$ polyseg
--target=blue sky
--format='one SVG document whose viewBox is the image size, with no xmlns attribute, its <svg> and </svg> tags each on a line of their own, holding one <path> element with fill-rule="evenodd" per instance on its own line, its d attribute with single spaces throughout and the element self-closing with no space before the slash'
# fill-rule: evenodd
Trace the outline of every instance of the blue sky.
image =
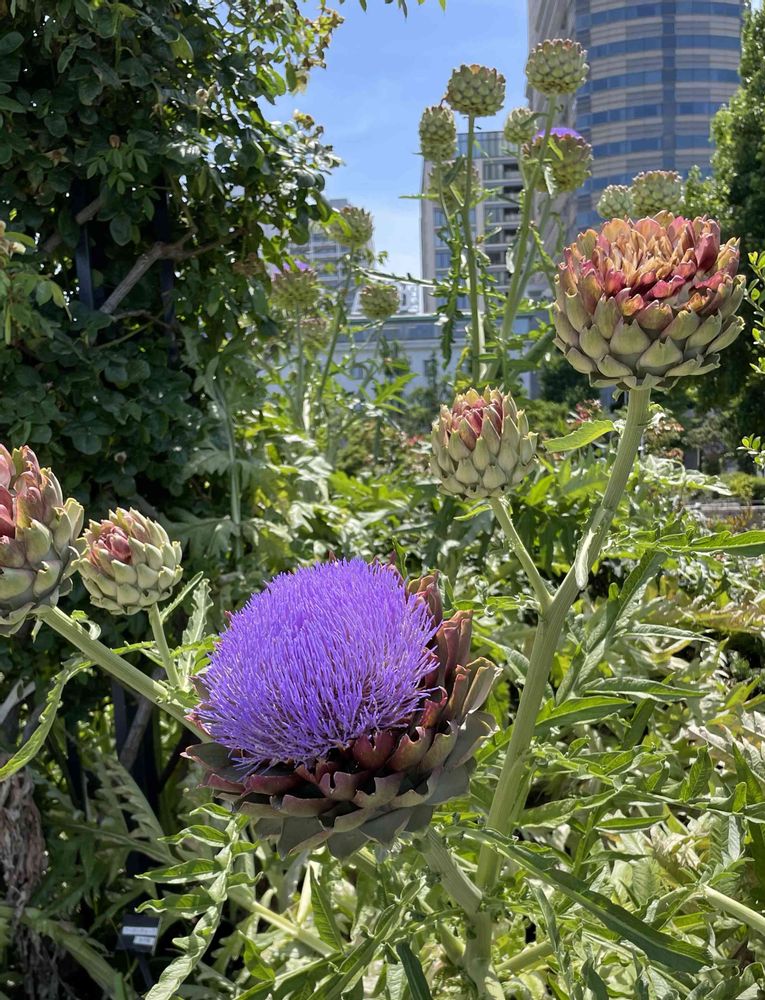
<svg viewBox="0 0 765 1000">
<path fill-rule="evenodd" d="M 376 228 L 375 243 L 377 250 L 388 250 L 391 270 L 419 274 L 419 202 L 400 199 L 402 194 L 415 194 L 419 191 L 421 162 L 417 154 L 417 124 L 423 107 L 440 101 L 453 66 L 476 62 L 499 68 L 508 80 L 507 109 L 525 101 L 523 70 L 527 49 L 526 0 L 447 0 L 446 12 L 441 10 L 438 0 L 427 0 L 422 7 L 412 0 L 408 18 L 381 0 L 368 0 L 368 11 L 363 13 L 356 0 L 348 0 L 340 9 L 345 19 L 328 50 L 326 70 L 315 70 L 305 92 L 281 99 L 272 117 L 287 119 L 295 108 L 310 114 L 325 127 L 325 138 L 344 162 L 327 182 L 328 197 L 344 197 L 374 213 Z M 481 120 L 482 127 L 492 128 L 503 118 Z"/>
</svg>

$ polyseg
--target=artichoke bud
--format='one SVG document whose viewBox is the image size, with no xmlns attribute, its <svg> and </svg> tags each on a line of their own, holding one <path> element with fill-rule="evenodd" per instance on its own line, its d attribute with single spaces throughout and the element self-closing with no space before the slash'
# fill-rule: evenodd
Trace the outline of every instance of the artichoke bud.
<svg viewBox="0 0 765 1000">
<path fill-rule="evenodd" d="M 421 117 L 419 125 L 420 150 L 423 157 L 427 160 L 437 162 L 445 160 L 450 160 L 455 156 L 457 135 L 453 112 L 442 105 L 426 107 Z"/>
<path fill-rule="evenodd" d="M 526 106 L 519 106 L 510 111 L 505 122 L 503 133 L 507 143 L 520 144 L 530 141 L 537 131 L 537 121 L 538 115 Z"/>
<path fill-rule="evenodd" d="M 591 145 L 575 130 L 564 127 L 555 127 L 550 130 L 545 160 L 555 187 L 555 192 L 569 192 L 577 189 L 590 177 L 593 157 Z M 544 142 L 544 132 L 539 130 L 530 142 L 525 143 L 521 149 L 524 159 L 533 161 L 537 157 Z M 542 191 L 547 189 L 542 175 L 537 185 Z"/>
<path fill-rule="evenodd" d="M 534 468 L 537 435 L 529 433 L 525 412 L 518 410 L 511 395 L 488 387 L 482 395 L 473 389 L 457 397 L 451 409 L 444 406 L 433 426 L 431 467 L 443 492 L 470 499 L 499 496 L 508 488 L 517 484 Z"/>
<path fill-rule="evenodd" d="M 495 69 L 476 64 L 468 65 L 463 64 L 452 72 L 445 96 L 447 101 L 455 111 L 464 115 L 476 117 L 491 116 L 501 109 L 505 96 L 505 77 Z"/>
<path fill-rule="evenodd" d="M 109 518 L 100 522 L 91 521 L 78 543 L 79 555 L 76 565 L 94 605 L 115 614 L 131 615 L 168 599 L 181 577 L 181 548 L 177 541 L 171 542 L 164 528 L 157 522 L 134 510 L 119 509 L 109 513 Z"/>
<path fill-rule="evenodd" d="M 316 272 L 308 265 L 301 261 L 296 261 L 293 267 L 287 265 L 273 275 L 271 281 L 271 302 L 277 309 L 289 314 L 309 312 L 316 308 L 321 294 L 321 287 Z"/>
<path fill-rule="evenodd" d="M 585 82 L 589 68 L 586 61 L 587 53 L 578 42 L 560 38 L 543 40 L 534 47 L 529 55 L 526 65 L 526 75 L 529 85 L 544 95 L 551 96 L 573 93 Z"/>
<path fill-rule="evenodd" d="M 326 227 L 328 235 L 339 244 L 353 250 L 359 250 L 367 246 L 372 240 L 374 228 L 371 214 L 366 210 L 353 206 L 345 206 L 338 212 L 339 217 L 331 221 Z"/>
<path fill-rule="evenodd" d="M 27 445 L 10 452 L 0 444 L 0 635 L 9 636 L 18 630 L 26 618 L 42 607 L 56 605 L 60 596 L 70 590 L 76 555 L 75 540 L 82 527 L 83 509 L 73 498 L 64 502 L 60 484 L 50 469 L 41 469 L 35 453 Z"/>
<path fill-rule="evenodd" d="M 734 341 L 744 324 L 735 314 L 743 296 L 745 278 L 736 275 L 739 253 L 736 239 L 721 246 L 719 224 L 705 217 L 691 220 L 665 212 L 635 221 L 616 218 L 582 234 L 565 252 L 556 277 L 556 300 L 553 310 L 557 345 L 577 371 L 589 375 L 592 386 L 618 386 L 626 390 L 639 387 L 671 388 L 679 377 L 703 374 L 719 365 L 719 352 Z"/>
<path fill-rule="evenodd" d="M 608 185 L 603 191 L 597 203 L 597 212 L 606 220 L 619 217 L 631 217 L 635 212 L 635 208 L 630 187 L 623 185 Z"/>
<path fill-rule="evenodd" d="M 682 176 L 675 171 L 654 170 L 640 173 L 633 180 L 630 192 L 636 217 L 651 216 L 664 211 L 676 214 L 682 210 L 684 194 Z"/>
<path fill-rule="evenodd" d="M 382 322 L 397 313 L 400 303 L 399 291 L 394 284 L 377 283 L 364 286 L 361 290 L 359 298 L 361 309 L 365 317 L 374 322 Z"/>
</svg>

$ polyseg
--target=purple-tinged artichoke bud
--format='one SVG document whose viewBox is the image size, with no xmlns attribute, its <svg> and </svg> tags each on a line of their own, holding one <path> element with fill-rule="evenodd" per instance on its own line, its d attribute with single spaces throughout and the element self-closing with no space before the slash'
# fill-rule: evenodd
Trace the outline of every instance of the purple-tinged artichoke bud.
<svg viewBox="0 0 765 1000">
<path fill-rule="evenodd" d="M 445 98 L 454 110 L 463 115 L 477 117 L 491 116 L 500 110 L 504 101 L 506 81 L 504 76 L 495 69 L 476 64 L 468 65 L 463 64 L 452 72 L 447 87 Z"/>
<path fill-rule="evenodd" d="M 329 236 L 339 244 L 353 250 L 359 250 L 370 244 L 373 236 L 374 228 L 371 213 L 361 208 L 353 206 L 344 206 L 339 213 L 339 217 L 329 222 L 326 228 Z"/>
<path fill-rule="evenodd" d="M 592 156 L 592 147 L 578 132 L 570 128 L 558 126 L 550 130 L 544 165 L 549 169 L 556 193 L 575 191 L 591 176 Z M 525 160 L 534 160 L 538 155 L 544 141 L 544 131 L 538 131 L 530 142 L 523 144 L 522 153 Z M 537 185 L 541 190 L 547 190 L 542 174 Z"/>
<path fill-rule="evenodd" d="M 565 252 L 556 277 L 556 304 L 554 308 L 556 343 L 576 370 L 588 374 L 593 386 L 646 387 L 671 388 L 679 377 L 702 374 L 719 366 L 719 352 L 735 340 L 744 324 L 735 314 L 744 295 L 745 277 L 736 275 L 740 257 L 737 239 L 720 246 L 719 223 L 704 217 L 691 221 L 667 212 L 635 221 L 614 218 L 596 230 L 586 230 Z"/>
<path fill-rule="evenodd" d="M 456 151 L 457 132 L 453 114 L 450 109 L 442 105 L 436 105 L 425 108 L 419 123 L 420 153 L 427 160 L 435 162 L 454 159 Z"/>
<path fill-rule="evenodd" d="M 37 608 L 56 605 L 60 596 L 70 590 L 76 555 L 75 541 L 82 527 L 84 509 L 73 499 L 64 500 L 59 482 L 50 469 L 41 469 L 35 453 L 26 445 L 11 452 L 0 444 L 0 635 L 11 636 Z"/>
<path fill-rule="evenodd" d="M 506 119 L 503 131 L 504 137 L 509 143 L 520 145 L 532 139 L 537 130 L 537 124 L 538 115 L 527 106 L 520 106 L 511 110 Z"/>
<path fill-rule="evenodd" d="M 634 214 L 639 217 L 655 215 L 660 212 L 668 212 L 676 214 L 682 211 L 684 195 L 682 176 L 675 171 L 654 170 L 638 174 L 633 180 L 630 191 L 634 207 Z"/>
<path fill-rule="evenodd" d="M 360 294 L 360 306 L 365 317 L 374 322 L 382 322 L 394 315 L 398 311 L 400 303 L 399 291 L 394 284 L 376 283 L 362 287 Z"/>
<path fill-rule="evenodd" d="M 274 838 L 281 855 L 326 844 L 334 855 L 342 858 L 371 840 L 389 845 L 399 833 L 423 829 L 430 821 L 434 806 L 466 792 L 476 746 L 494 729 L 493 717 L 479 711 L 496 677 L 496 667 L 484 660 L 469 662 L 471 615 L 460 611 L 444 621 L 433 577 L 406 584 L 395 568 L 353 559 L 306 567 L 277 577 L 232 617 L 198 683 L 201 700 L 191 718 L 213 741 L 189 748 L 186 754 L 206 769 L 205 784 L 233 801 L 234 808 L 253 816 L 259 836 Z"/>
<path fill-rule="evenodd" d="M 308 264 L 297 260 L 293 266 L 286 265 L 271 277 L 271 302 L 278 309 L 290 315 L 297 313 L 310 312 L 316 308 L 321 294 L 321 287 L 316 273 Z"/>
<path fill-rule="evenodd" d="M 526 65 L 526 75 L 529 85 L 544 95 L 551 96 L 573 93 L 585 82 L 589 67 L 586 61 L 587 53 L 578 42 L 559 38 L 543 40 L 534 47 L 529 55 Z"/>
<path fill-rule="evenodd" d="M 519 483 L 534 468 L 537 434 L 529 433 L 528 422 L 524 411 L 518 410 L 511 395 L 488 387 L 481 395 L 474 389 L 457 396 L 451 409 L 442 405 L 439 418 L 433 423 L 431 468 L 443 492 L 471 499 L 499 496 Z"/>
<path fill-rule="evenodd" d="M 614 218 L 628 218 L 636 214 L 630 187 L 625 185 L 608 185 L 603 191 L 597 203 L 597 210 L 601 217 L 607 220 Z"/>
<path fill-rule="evenodd" d="M 80 554 L 76 566 L 95 606 L 116 614 L 132 615 L 167 600 L 182 576 L 180 544 L 176 541 L 171 542 L 164 528 L 157 522 L 135 510 L 118 508 L 106 520 L 90 522 L 78 544 Z"/>
</svg>

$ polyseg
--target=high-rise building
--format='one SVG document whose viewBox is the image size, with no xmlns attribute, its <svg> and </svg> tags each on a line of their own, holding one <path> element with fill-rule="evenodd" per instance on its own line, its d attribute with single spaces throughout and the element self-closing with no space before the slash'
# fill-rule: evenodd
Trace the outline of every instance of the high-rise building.
<svg viewBox="0 0 765 1000">
<path fill-rule="evenodd" d="M 521 190 L 521 180 L 516 157 L 511 153 L 501 131 L 477 132 L 474 154 L 474 160 L 482 185 L 490 194 L 471 211 L 474 235 L 482 238 L 482 248 L 489 258 L 489 271 L 496 281 L 498 289 L 507 289 L 509 277 L 506 262 L 506 254 L 519 225 L 519 194 Z M 446 222 L 441 208 L 435 201 L 425 198 L 420 202 L 421 252 L 423 278 L 427 280 L 441 280 L 449 273 L 450 251 L 439 235 Z M 427 192 L 432 165 L 426 161 L 423 168 L 422 193 Z M 467 134 L 459 134 L 458 139 L 458 150 L 461 156 L 467 153 Z M 426 295 L 426 311 L 432 311 L 435 306 L 433 296 Z"/>
<path fill-rule="evenodd" d="M 676 170 L 685 176 L 694 164 L 708 171 L 711 152 L 709 133 L 711 117 L 730 98 L 738 83 L 741 26 L 744 7 L 742 0 L 663 0 L 647 3 L 618 0 L 528 0 L 529 46 L 549 37 L 573 37 L 588 51 L 589 79 L 565 108 L 563 123 L 574 127 L 592 143 L 595 158 L 593 175 L 569 206 L 572 221 L 578 230 L 598 222 L 595 206 L 604 187 L 610 184 L 628 184 L 639 171 L 654 169 Z M 531 91 L 532 107 L 540 107 L 540 96 Z"/>
</svg>

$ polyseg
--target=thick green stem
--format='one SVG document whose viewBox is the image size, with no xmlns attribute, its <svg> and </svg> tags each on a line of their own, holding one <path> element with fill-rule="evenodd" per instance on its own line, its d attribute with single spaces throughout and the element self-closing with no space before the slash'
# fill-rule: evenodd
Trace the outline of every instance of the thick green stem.
<svg viewBox="0 0 765 1000">
<path fill-rule="evenodd" d="M 500 498 L 491 498 L 490 503 L 495 515 L 520 562 L 535 593 L 541 609 L 544 612 L 548 610 L 552 602 L 552 598 L 545 582 L 539 573 L 531 556 L 524 545 L 516 530 L 509 513 Z"/>
<path fill-rule="evenodd" d="M 744 904 L 720 892 L 709 886 L 703 886 L 702 891 L 709 902 L 730 916 L 738 920 L 760 934 L 765 935 L 765 917 Z"/>
<path fill-rule="evenodd" d="M 553 598 L 550 607 L 542 614 L 532 650 L 527 675 L 502 768 L 488 816 L 487 827 L 503 834 L 510 834 L 524 806 L 531 777 L 528 760 L 530 747 L 556 649 L 569 610 L 586 581 L 590 569 L 597 557 L 625 489 L 637 455 L 643 431 L 648 421 L 650 389 L 636 389 L 629 393 L 627 417 L 604 496 L 579 544 L 574 563 Z M 488 913 L 478 912 L 473 921 L 474 937 L 469 946 L 466 961 L 468 969 L 479 970 L 488 966 L 491 952 L 492 928 Z M 499 870 L 499 857 L 492 847 L 484 844 L 480 850 L 476 879 L 477 887 L 483 892 L 490 891 L 496 882 Z"/>
<path fill-rule="evenodd" d="M 545 941 L 530 946 L 522 950 L 519 954 L 499 965 L 497 971 L 501 974 L 510 973 L 514 974 L 526 970 L 554 953 L 553 945 L 549 941 Z"/>
<path fill-rule="evenodd" d="M 443 888 L 468 916 L 477 913 L 482 900 L 482 894 L 460 866 L 433 829 L 429 828 L 421 842 L 422 853 L 430 868 L 439 874 Z"/>
<path fill-rule="evenodd" d="M 502 343 L 505 344 L 511 336 L 517 313 L 525 289 L 523 279 L 525 274 L 524 261 L 529 247 L 529 236 L 535 189 L 542 168 L 556 109 L 555 101 L 551 98 L 548 102 L 543 138 L 536 158 L 531 166 L 525 187 L 520 225 L 515 240 L 513 259 L 513 273 L 505 304 L 502 328 Z"/>
<path fill-rule="evenodd" d="M 353 250 L 348 255 L 346 263 L 346 270 L 335 306 L 335 311 L 330 339 L 324 366 L 318 388 L 316 397 L 319 404 L 321 403 L 329 376 L 340 331 L 346 312 L 346 303 L 349 292 L 355 264 L 355 256 Z"/>
<path fill-rule="evenodd" d="M 477 265 L 472 227 L 470 215 L 472 202 L 473 160 L 475 137 L 475 117 L 469 114 L 468 121 L 466 164 L 466 179 L 462 211 L 464 235 L 468 269 L 471 318 L 471 349 L 472 379 L 476 388 L 481 378 L 481 363 L 480 359 L 484 352 L 483 335 L 479 311 L 479 294 Z"/>
<path fill-rule="evenodd" d="M 306 425 L 305 400 L 305 365 L 304 348 L 301 322 L 299 312 L 295 317 L 295 327 L 297 346 L 297 367 L 296 402 L 295 409 L 298 426 L 302 429 L 307 429 Z"/>
<path fill-rule="evenodd" d="M 197 736 L 204 739 L 196 728 L 185 718 L 186 710 L 168 700 L 167 690 L 122 657 L 115 653 L 98 640 L 91 637 L 86 630 L 57 607 L 45 607 L 37 610 L 36 615 L 88 658 L 120 683 L 136 692 L 170 715 L 191 730 Z"/>
<path fill-rule="evenodd" d="M 155 603 L 149 610 L 148 615 L 154 637 L 166 675 L 172 686 L 181 687 L 181 679 L 177 670 L 167 642 L 161 617 L 158 607 Z"/>
</svg>

